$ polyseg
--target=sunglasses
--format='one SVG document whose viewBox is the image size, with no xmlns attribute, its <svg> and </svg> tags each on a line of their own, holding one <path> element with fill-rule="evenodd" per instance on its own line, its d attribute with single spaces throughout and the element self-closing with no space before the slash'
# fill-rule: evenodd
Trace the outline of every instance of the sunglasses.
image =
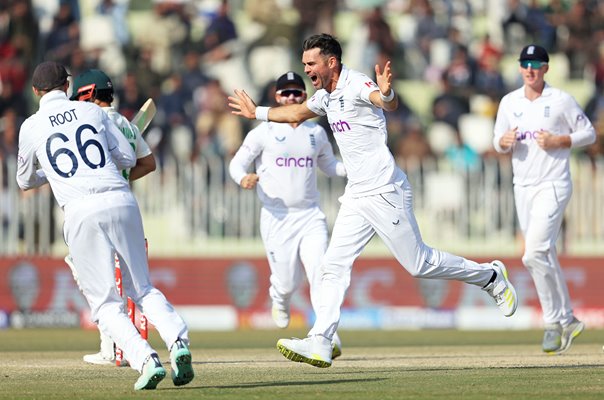
<svg viewBox="0 0 604 400">
<path fill-rule="evenodd" d="M 538 69 L 542 67 L 543 66 L 549 64 L 546 62 L 539 61 L 533 60 L 524 60 L 520 61 L 520 66 L 524 69 L 526 69 L 530 67 L 533 69 Z"/>
<path fill-rule="evenodd" d="M 295 97 L 302 97 L 305 92 L 303 90 L 295 89 L 281 89 L 283 90 L 278 90 L 276 93 L 281 96 L 286 97 L 288 97 L 292 95 Z"/>
</svg>

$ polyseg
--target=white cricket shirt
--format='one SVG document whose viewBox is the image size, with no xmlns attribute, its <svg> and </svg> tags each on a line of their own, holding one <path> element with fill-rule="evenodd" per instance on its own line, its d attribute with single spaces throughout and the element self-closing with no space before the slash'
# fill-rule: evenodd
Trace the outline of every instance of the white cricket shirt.
<svg viewBox="0 0 604 400">
<path fill-rule="evenodd" d="M 115 190 L 129 190 L 129 185 L 117 169 L 132 168 L 136 162 L 134 151 L 124 136 L 105 112 L 95 104 L 86 102 L 70 101 L 64 92 L 55 90 L 46 94 L 41 98 L 38 112 L 26 119 L 20 128 L 17 179 L 19 186 L 25 190 L 40 186 L 47 182 L 51 185 L 55 198 L 61 207 L 73 200 L 79 199 L 91 194 Z"/>
<path fill-rule="evenodd" d="M 382 109 L 373 105 L 369 99 L 370 93 L 380 89 L 368 76 L 343 66 L 335 90 L 330 94 L 324 89 L 317 91 L 306 103 L 307 107 L 314 113 L 318 115 L 326 115 L 338 145 L 346 170 L 348 179 L 346 193 L 356 197 L 392 191 L 392 184 L 403 180 L 405 175 L 396 164 L 392 155 L 386 144 L 387 140 L 386 122 Z"/>
<path fill-rule="evenodd" d="M 518 127 L 515 144 L 512 148 L 513 183 L 519 185 L 534 185 L 541 182 L 558 180 L 571 181 L 569 165 L 570 148 L 563 148 L 544 150 L 537 144 L 536 139 L 538 132 L 542 129 L 548 131 L 554 135 L 571 135 L 572 147 L 584 146 L 594 142 L 596 137 L 593 126 L 573 97 L 561 90 L 554 88 L 546 84 L 540 97 L 532 101 L 525 97 L 524 86 L 504 96 L 500 103 L 495 124 L 493 143 L 496 150 L 501 153 L 505 152 L 499 145 L 499 141 L 506 131 Z"/>
<path fill-rule="evenodd" d="M 114 122 L 133 148 L 135 152 L 137 160 L 150 155 L 152 152 L 145 140 L 143 138 L 137 126 L 133 124 L 111 106 L 102 108 L 108 115 L 110 119 Z M 130 169 L 122 170 L 122 174 L 128 181 L 130 174 Z"/>
<path fill-rule="evenodd" d="M 307 121 L 294 128 L 286 123 L 263 122 L 247 134 L 242 144 L 229 165 L 229 172 L 234 181 L 239 184 L 253 162 L 259 179 L 257 193 L 264 207 L 270 210 L 279 211 L 311 208 L 319 205 L 319 192 L 317 188 L 316 170 L 318 166 L 327 176 L 345 176 L 346 172 L 343 164 L 334 157 L 333 150 L 324 129 L 314 122 Z"/>
</svg>

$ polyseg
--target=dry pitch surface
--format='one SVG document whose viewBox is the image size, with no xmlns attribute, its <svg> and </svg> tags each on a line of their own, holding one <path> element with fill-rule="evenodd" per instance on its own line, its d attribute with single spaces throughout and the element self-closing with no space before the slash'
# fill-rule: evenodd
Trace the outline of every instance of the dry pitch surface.
<svg viewBox="0 0 604 400">
<path fill-rule="evenodd" d="M 0 399 L 124 399 L 128 398 L 195 399 L 413 399 L 604 399 L 604 331 L 586 331 L 568 353 L 560 356 L 546 356 L 540 350 L 541 331 L 496 332 L 430 331 L 412 332 L 341 331 L 345 353 L 331 368 L 321 369 L 288 361 L 280 355 L 274 346 L 277 338 L 304 335 L 297 331 L 253 331 L 192 334 L 194 362 L 197 376 L 191 384 L 180 388 L 173 387 L 168 375 L 156 391 L 134 392 L 131 387 L 139 374 L 128 368 L 90 366 L 81 361 L 81 355 L 96 349 L 97 333 L 77 330 L 0 331 Z M 168 352 L 162 349 L 156 332 L 152 331 L 151 341 L 168 367 Z"/>
</svg>

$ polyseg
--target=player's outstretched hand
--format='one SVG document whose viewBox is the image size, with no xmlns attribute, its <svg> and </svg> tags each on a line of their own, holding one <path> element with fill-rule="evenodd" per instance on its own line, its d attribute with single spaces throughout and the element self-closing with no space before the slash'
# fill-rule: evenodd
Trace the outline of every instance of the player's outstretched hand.
<svg viewBox="0 0 604 400">
<path fill-rule="evenodd" d="M 234 89 L 234 96 L 229 96 L 228 99 L 229 103 L 228 104 L 232 110 L 232 114 L 238 115 L 250 119 L 255 119 L 256 105 L 249 95 L 243 90 Z"/>
<path fill-rule="evenodd" d="M 378 64 L 375 65 L 376 81 L 380 90 L 384 94 L 389 94 L 391 89 L 392 79 L 391 62 L 389 59 L 385 64 L 383 72 Z"/>
</svg>

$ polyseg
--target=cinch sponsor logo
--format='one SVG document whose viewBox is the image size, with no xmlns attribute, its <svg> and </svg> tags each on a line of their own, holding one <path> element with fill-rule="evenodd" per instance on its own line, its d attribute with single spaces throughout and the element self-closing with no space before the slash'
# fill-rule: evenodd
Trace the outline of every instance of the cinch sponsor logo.
<svg viewBox="0 0 604 400">
<path fill-rule="evenodd" d="M 350 131 L 351 129 L 349 124 L 345 121 L 340 120 L 340 121 L 332 123 L 330 125 L 333 132 L 339 132 Z"/>
<path fill-rule="evenodd" d="M 308 157 L 302 157 L 298 158 L 294 157 L 278 157 L 276 160 L 276 165 L 279 167 L 293 167 L 308 168 L 312 168 L 314 164 L 313 159 L 307 156 Z"/>
<path fill-rule="evenodd" d="M 539 131 L 525 131 L 523 132 L 517 132 L 516 135 L 516 141 L 531 140 L 536 140 L 538 133 L 539 135 Z"/>
</svg>

